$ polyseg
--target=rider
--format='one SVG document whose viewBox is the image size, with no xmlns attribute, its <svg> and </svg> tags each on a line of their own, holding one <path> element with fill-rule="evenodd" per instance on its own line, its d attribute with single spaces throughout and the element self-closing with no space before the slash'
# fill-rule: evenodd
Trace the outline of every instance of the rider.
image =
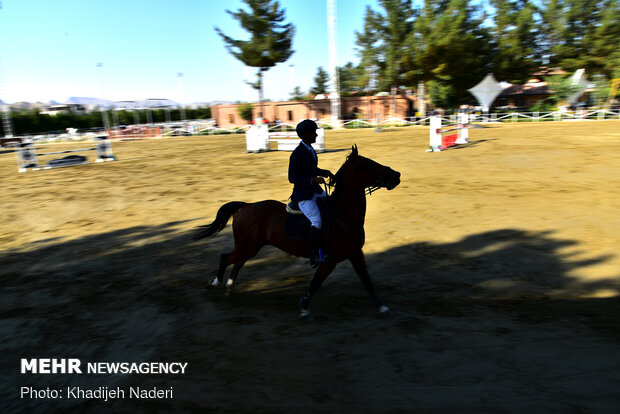
<svg viewBox="0 0 620 414">
<path fill-rule="evenodd" d="M 327 257 L 321 249 L 321 237 L 322 221 L 319 209 L 317 205 L 317 199 L 322 198 L 327 195 L 319 185 L 325 183 L 324 177 L 334 178 L 333 174 L 328 170 L 318 168 L 318 157 L 311 145 L 316 142 L 318 126 L 314 121 L 307 119 L 300 122 L 295 129 L 301 141 L 290 157 L 288 175 L 289 182 L 294 184 L 291 200 L 298 203 L 300 211 L 311 221 L 311 227 L 309 232 L 310 254 L 310 264 L 313 268 L 326 261 Z"/>
</svg>

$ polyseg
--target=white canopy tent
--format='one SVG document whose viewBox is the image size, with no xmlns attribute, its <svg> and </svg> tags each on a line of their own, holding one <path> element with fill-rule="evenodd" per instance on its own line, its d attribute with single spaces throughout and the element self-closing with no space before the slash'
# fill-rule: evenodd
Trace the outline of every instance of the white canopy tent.
<svg viewBox="0 0 620 414">
<path fill-rule="evenodd" d="M 585 75 L 585 69 L 578 69 L 573 75 L 571 81 L 571 85 L 575 87 L 574 93 L 567 99 L 567 104 L 571 105 L 575 104 L 583 94 L 588 87 L 588 82 Z"/>
<path fill-rule="evenodd" d="M 482 81 L 473 87 L 467 90 L 474 95 L 479 103 L 483 107 L 483 111 L 488 112 L 490 106 L 501 92 L 503 88 L 499 82 L 494 78 L 493 74 L 488 74 Z"/>
</svg>

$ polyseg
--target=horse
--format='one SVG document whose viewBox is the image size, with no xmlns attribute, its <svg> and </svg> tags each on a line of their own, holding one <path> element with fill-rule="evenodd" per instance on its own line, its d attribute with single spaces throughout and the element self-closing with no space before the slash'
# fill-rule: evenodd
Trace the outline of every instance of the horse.
<svg viewBox="0 0 620 414">
<path fill-rule="evenodd" d="M 339 263 L 345 260 L 349 260 L 360 279 L 379 315 L 389 314 L 390 309 L 380 301 L 368 272 L 362 248 L 365 242 L 364 224 L 366 211 L 366 196 L 380 188 L 394 189 L 400 182 L 400 173 L 363 156 L 359 155 L 358 148 L 354 145 L 351 152 L 335 175 L 332 192 L 327 198 L 327 209 L 329 218 L 324 222 L 324 247 L 328 257 L 325 263 L 321 263 L 317 268 L 308 290 L 299 303 L 301 310 L 300 317 L 310 321 L 313 317 L 309 310 L 310 301 L 325 280 Z M 212 287 L 224 284 L 224 275 L 228 266 L 232 264 L 233 268 L 225 285 L 232 286 L 245 262 L 256 255 L 263 246 L 272 245 L 289 254 L 301 257 L 309 257 L 310 249 L 308 241 L 290 237 L 285 232 L 286 204 L 273 200 L 265 200 L 253 203 L 248 203 L 237 201 L 228 202 L 220 207 L 213 222 L 207 225 L 198 226 L 193 238 L 197 240 L 213 236 L 223 230 L 231 217 L 234 241 L 233 252 L 221 254 L 217 276 L 212 283 Z"/>
</svg>

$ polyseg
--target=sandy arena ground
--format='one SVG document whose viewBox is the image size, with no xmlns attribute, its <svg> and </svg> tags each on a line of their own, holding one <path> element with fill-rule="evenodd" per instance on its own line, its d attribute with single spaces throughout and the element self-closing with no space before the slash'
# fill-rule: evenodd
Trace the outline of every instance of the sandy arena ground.
<svg viewBox="0 0 620 414">
<path fill-rule="evenodd" d="M 366 255 L 370 273 L 384 302 L 394 310 L 392 318 L 377 318 L 350 264 L 340 264 L 311 303 L 316 320 L 305 324 L 297 318 L 297 304 L 313 275 L 306 261 L 267 247 L 244 267 L 233 290 L 205 288 L 216 268 L 219 254 L 232 248 L 230 226 L 214 239 L 191 242 L 192 227 L 212 221 L 219 206 L 228 201 L 286 200 L 292 191 L 286 175 L 289 152 L 246 154 L 244 136 L 185 137 L 113 143 L 119 161 L 18 174 L 14 154 L 0 154 L 2 180 L 0 234 L 2 392 L 1 413 L 61 412 L 173 412 L 552 413 L 613 413 L 620 408 L 620 260 L 620 121 L 492 125 L 471 131 L 472 145 L 439 153 L 427 153 L 428 129 L 423 127 L 398 128 L 377 134 L 371 130 L 327 131 L 328 152 L 320 155 L 320 166 L 336 171 L 355 142 L 361 154 L 402 172 L 402 184 L 393 191 L 379 190 L 368 199 Z M 80 358 L 84 367 L 87 362 L 188 362 L 187 373 L 180 375 L 36 375 L 19 373 L 20 358 Z M 65 390 L 76 385 L 83 389 L 145 387 L 173 390 L 173 399 L 67 399 L 20 399 L 20 387 Z M 84 143 L 45 145 L 56 150 L 89 146 Z"/>
</svg>

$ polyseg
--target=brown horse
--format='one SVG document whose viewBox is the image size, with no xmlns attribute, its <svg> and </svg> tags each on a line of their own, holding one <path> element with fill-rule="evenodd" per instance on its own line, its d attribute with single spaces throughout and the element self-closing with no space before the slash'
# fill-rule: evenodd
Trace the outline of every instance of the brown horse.
<svg viewBox="0 0 620 414">
<path fill-rule="evenodd" d="M 335 176 L 335 187 L 327 202 L 329 216 L 325 228 L 324 245 L 328 258 L 326 263 L 321 263 L 317 269 L 306 295 L 300 300 L 301 316 L 305 319 L 312 319 L 308 309 L 312 297 L 337 264 L 349 259 L 379 313 L 386 313 L 390 310 L 380 302 L 368 273 L 362 249 L 365 241 L 364 223 L 366 210 L 366 194 L 382 187 L 392 190 L 400 183 L 400 173 L 390 168 L 358 154 L 357 146 L 355 146 Z M 225 204 L 218 210 L 215 221 L 208 225 L 201 226 L 193 238 L 197 240 L 215 235 L 225 227 L 230 217 L 234 216 L 232 225 L 235 246 L 233 252 L 220 255 L 220 264 L 218 273 L 212 284 L 216 286 L 224 282 L 224 274 L 228 265 L 234 265 L 226 285 L 232 285 L 245 262 L 256 255 L 263 246 L 272 245 L 292 255 L 309 258 L 309 245 L 307 241 L 295 239 L 284 233 L 286 212 L 285 204 L 274 200 L 265 200 L 256 203 L 232 202 Z"/>
</svg>

